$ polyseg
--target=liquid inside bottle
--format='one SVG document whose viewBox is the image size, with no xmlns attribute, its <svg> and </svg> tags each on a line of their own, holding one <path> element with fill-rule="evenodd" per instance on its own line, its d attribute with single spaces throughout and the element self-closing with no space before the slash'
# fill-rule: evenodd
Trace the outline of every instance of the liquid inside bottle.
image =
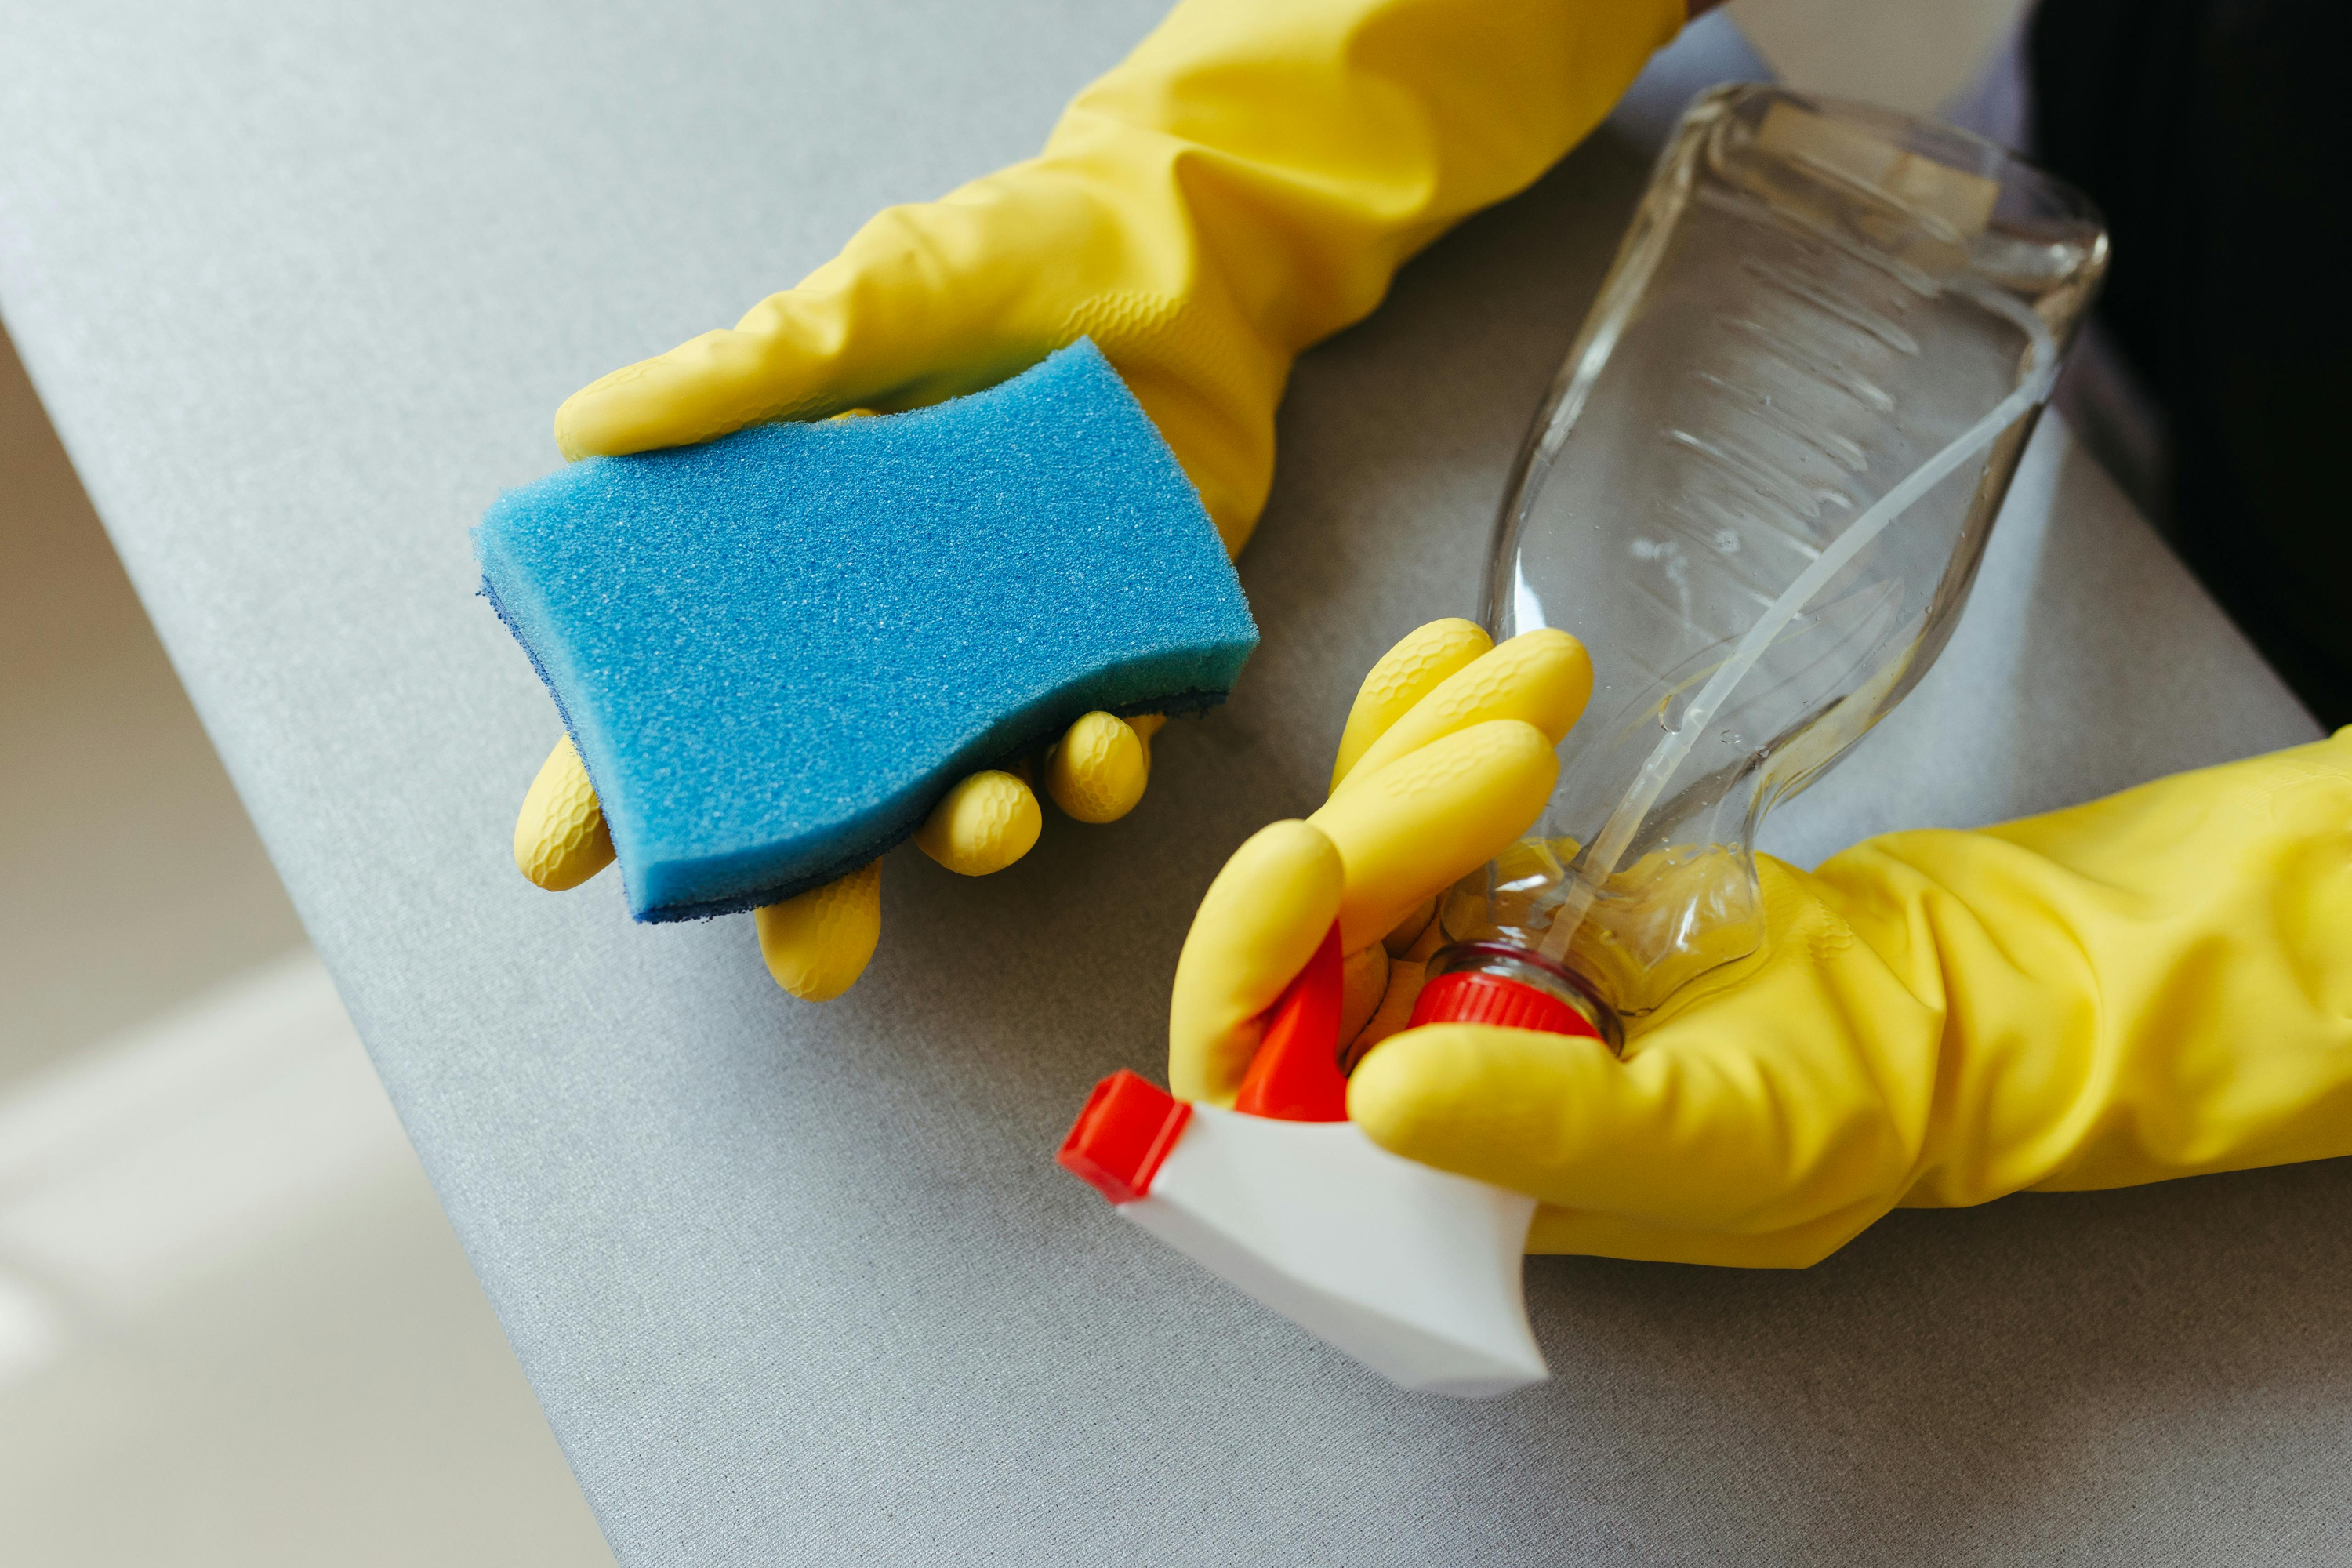
<svg viewBox="0 0 2352 1568">
<path fill-rule="evenodd" d="M 2025 441 L 2106 265 L 2106 237 L 2088 200 L 1990 143 L 1948 127 L 1768 87 L 1735 85 L 1701 95 L 1663 155 L 1615 263 L 1526 441 L 1497 521 L 1484 614 L 1497 640 L 1545 626 L 1570 630 L 1591 650 L 1597 684 L 1545 817 L 1528 839 L 1454 889 L 1442 914 L 1452 941 L 1501 940 L 1570 968 L 1622 1016 L 1646 1013 L 1691 979 L 1758 947 L 1763 926 L 1750 844 L 1763 814 L 1822 774 L 1919 680 L 1950 636 Z"/>
</svg>

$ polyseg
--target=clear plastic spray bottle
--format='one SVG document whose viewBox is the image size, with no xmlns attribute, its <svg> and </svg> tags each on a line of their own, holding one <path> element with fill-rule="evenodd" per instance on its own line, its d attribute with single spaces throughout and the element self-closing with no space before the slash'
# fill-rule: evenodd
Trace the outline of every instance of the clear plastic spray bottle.
<svg viewBox="0 0 2352 1568">
<path fill-rule="evenodd" d="M 1597 681 L 1546 816 L 1531 837 L 1454 890 L 1441 907 L 1447 938 L 1415 1022 L 1491 1015 L 1499 980 L 1575 1014 L 1560 1030 L 1618 1041 L 1619 1019 L 1645 1014 L 1690 980 L 1756 949 L 1763 934 L 1752 839 L 1765 812 L 1819 777 L 1920 680 L 1950 636 L 2025 442 L 2104 273 L 2108 244 L 2098 214 L 2080 194 L 1978 137 L 1883 110 L 1755 85 L 1719 88 L 1695 100 L 1664 154 L 1603 288 L 1528 436 L 1501 508 L 1486 580 L 1484 620 L 1496 638 L 1558 626 L 1587 644 Z"/>
<path fill-rule="evenodd" d="M 1699 98 L 1662 159 L 1613 269 L 1527 441 L 1503 507 L 1488 577 L 1486 621 L 1497 638 L 1559 625 L 1587 643 L 1597 685 L 1546 817 L 1530 837 L 1443 902 L 1447 946 L 1432 959 L 1412 1021 L 1474 1020 L 1622 1042 L 1619 1025 L 1761 939 L 1751 836 L 1765 811 L 1822 773 L 1920 679 L 1949 635 L 2018 458 L 2105 264 L 2105 237 L 2082 198 L 1974 137 L 1874 110 L 1744 86 Z M 1525 1312 L 1519 1266 L 1536 1200 L 1388 1153 L 1347 1118 L 1339 1026 L 1344 965 L 1336 925 L 1270 1018 L 1233 1110 L 1188 1104 L 1129 1071 L 1098 1084 L 1058 1156 L 1129 1219 L 1402 1386 L 1465 1396 L 1500 1394 L 1549 1375 Z"/>
</svg>

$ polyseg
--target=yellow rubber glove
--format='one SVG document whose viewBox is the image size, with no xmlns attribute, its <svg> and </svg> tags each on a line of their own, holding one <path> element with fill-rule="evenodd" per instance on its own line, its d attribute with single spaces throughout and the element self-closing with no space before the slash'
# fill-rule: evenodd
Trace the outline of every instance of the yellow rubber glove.
<svg viewBox="0 0 2352 1568">
<path fill-rule="evenodd" d="M 1041 154 L 927 204 L 885 210 L 799 286 L 762 301 L 736 324 L 593 382 L 558 411 L 556 438 L 567 457 L 628 452 L 706 439 L 757 421 L 912 407 L 992 385 L 1085 334 L 1095 339 L 1168 440 L 1232 552 L 1248 538 L 1271 484 L 1276 407 L 1295 354 L 1373 310 L 1401 263 L 1465 216 L 1525 187 L 1590 131 L 1684 18 L 1680 0 L 1184 0 L 1128 58 L 1072 101 Z M 517 832 L 517 862 L 545 887 L 575 885 L 601 867 L 592 792 L 569 745 L 558 745 L 531 792 Z M 1148 773 L 1148 731 L 1100 713 L 1074 726 L 1047 766 L 1049 788 L 1073 817 L 1106 821 L 1134 805 Z M 920 841 L 959 871 L 992 870 L 1025 853 L 1039 819 L 1033 796 L 1024 810 L 968 812 L 987 836 L 967 844 L 936 820 Z M 792 947 L 849 928 L 833 920 L 794 919 L 761 927 L 778 981 L 843 971 L 845 955 Z M 860 896 L 878 900 L 878 880 L 859 875 Z"/>
<path fill-rule="evenodd" d="M 1392 1152 L 1538 1196 L 1531 1249 L 1727 1265 L 1803 1267 L 1826 1256 L 1893 1207 L 1974 1205 L 2020 1190 L 2086 1190 L 2352 1153 L 2352 728 L 2325 742 L 2159 781 L 2096 803 L 1979 832 L 1916 831 L 1866 841 L 1808 874 L 1767 858 L 1760 864 L 1769 938 L 1759 953 L 1691 986 L 1632 1031 L 1622 1062 L 1591 1041 L 1449 1024 L 1398 1034 L 1370 1052 L 1349 1081 L 1349 1115 Z"/>
<path fill-rule="evenodd" d="M 1331 797 L 1310 818 L 1265 827 L 1238 849 L 1205 893 L 1179 960 L 1170 1013 L 1170 1085 L 1178 1097 L 1230 1106 L 1263 1035 L 1267 1011 L 1338 921 L 1348 977 L 1341 1038 L 1359 1038 L 1386 994 L 1401 989 L 1392 972 L 1425 958 L 1436 894 L 1515 842 L 1540 814 L 1558 775 L 1555 748 L 1589 700 L 1592 671 L 1582 646 L 1558 630 L 1532 631 L 1496 647 L 1475 624 L 1452 619 L 1424 626 L 1394 647 L 1366 678 L 1348 723 Z"/>
</svg>

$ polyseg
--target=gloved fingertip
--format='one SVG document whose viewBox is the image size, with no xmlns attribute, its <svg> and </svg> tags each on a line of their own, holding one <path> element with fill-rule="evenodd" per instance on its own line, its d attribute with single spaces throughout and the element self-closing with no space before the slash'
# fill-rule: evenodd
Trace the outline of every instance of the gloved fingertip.
<svg viewBox="0 0 2352 1568">
<path fill-rule="evenodd" d="M 553 437 L 561 457 L 566 463 L 574 462 L 593 454 L 580 429 L 580 419 L 574 410 L 573 404 L 582 394 L 575 394 L 559 406 L 552 426 Z"/>
<path fill-rule="evenodd" d="M 1205 891 L 1178 957 L 1169 1011 L 1170 1086 L 1181 1099 L 1229 1103 L 1264 1033 L 1264 1015 L 1318 949 L 1339 908 L 1345 871 L 1335 846 L 1310 824 L 1291 819 L 1268 825 L 1240 845 Z"/>
<path fill-rule="evenodd" d="M 1335 779 L 1334 792 L 1359 784 L 1405 756 L 1475 725 L 1504 719 L 1528 724 L 1542 736 L 1547 745 L 1556 746 L 1569 732 L 1590 700 L 1593 676 L 1589 657 L 1580 641 L 1557 628 L 1538 628 L 1512 638 L 1465 662 L 1394 718 L 1353 763 L 1344 780 Z"/>
<path fill-rule="evenodd" d="M 787 900 L 754 911 L 754 923 L 764 963 L 779 986 L 803 1001 L 824 1002 L 841 995 L 859 979 L 878 947 L 880 925 L 880 864 L 877 860 L 858 871 Z"/>
<path fill-rule="evenodd" d="M 1030 784 L 1003 770 L 985 770 L 966 777 L 948 792 L 914 836 L 917 846 L 936 863 L 962 876 L 991 875 L 1017 862 L 1034 846 L 1042 831 L 1042 812 Z"/>
<path fill-rule="evenodd" d="M 1526 645 L 1528 650 L 1525 661 L 1531 705 L 1527 717 L 1556 744 L 1565 738 L 1590 701 L 1594 679 L 1589 654 L 1580 640 L 1560 629 L 1546 627 L 1522 634 L 1504 646 Z"/>
<path fill-rule="evenodd" d="M 1439 1024 L 1407 1029 L 1370 1048 L 1349 1077 L 1349 1114 L 1380 1145 L 1404 1157 L 1521 1191 L 1542 1193 L 1575 1151 L 1583 1100 L 1592 1087 L 1590 1072 L 1618 1067 L 1599 1041 L 1472 1024 Z"/>
<path fill-rule="evenodd" d="M 1330 787 L 1335 791 L 1389 727 L 1444 680 L 1492 648 L 1493 643 L 1484 628 L 1465 619 L 1449 617 L 1423 625 L 1394 644 L 1368 672 L 1352 704 L 1337 752 Z"/>
<path fill-rule="evenodd" d="M 1409 961 L 1425 965 L 1442 947 L 1447 945 L 1448 937 L 1442 916 L 1433 916 L 1409 947 L 1402 953 L 1397 955 L 1400 961 Z"/>
<path fill-rule="evenodd" d="M 1475 1094 L 1479 1075 L 1473 1071 L 1462 1026 L 1441 1025 L 1402 1032 L 1368 1051 L 1350 1076 L 1348 1095 L 1349 1114 L 1374 1141 L 1394 1152 L 1437 1164 L 1432 1157 L 1455 1141 L 1460 1121 L 1483 1110 Z"/>
<path fill-rule="evenodd" d="M 1391 958 L 1386 987 L 1375 1010 L 1345 1049 L 1345 1059 L 1350 1063 L 1360 1062 L 1376 1047 L 1409 1027 L 1411 1016 L 1426 979 L 1426 963 L 1412 958 Z"/>
<path fill-rule="evenodd" d="M 819 411 L 824 404 L 814 384 L 822 368 L 793 350 L 786 336 L 716 330 L 700 335 L 664 353 L 615 370 L 574 393 L 558 409 L 554 427 L 558 447 L 569 460 L 601 455 L 622 455 L 705 441 L 762 420 Z"/>
<path fill-rule="evenodd" d="M 1342 938 L 1349 949 L 1381 939 L 1411 911 L 1508 847 L 1539 816 L 1557 779 L 1559 763 L 1549 742 L 1534 726 L 1513 719 L 1473 724 L 1349 781 L 1307 820 L 1330 837 L 1345 859 L 1348 878 Z"/>
<path fill-rule="evenodd" d="M 1140 802 L 1149 782 L 1149 751 L 1141 735 L 1128 721 L 1103 710 L 1087 714 L 1074 723 L 1045 760 L 1046 790 L 1063 813 L 1080 822 L 1100 825 L 1122 818 Z"/>
<path fill-rule="evenodd" d="M 566 461 L 638 449 L 625 443 L 625 436 L 631 424 L 618 406 L 627 395 L 627 387 L 645 377 L 647 361 L 609 372 L 571 395 L 560 405 L 553 420 L 553 432 L 558 449 Z"/>
<path fill-rule="evenodd" d="M 591 780 L 569 735 L 557 742 L 527 792 L 516 820 L 512 848 L 517 868 L 536 886 L 550 891 L 565 891 L 592 879 L 615 858 L 614 847 Z"/>
<path fill-rule="evenodd" d="M 1391 982 L 1391 958 L 1385 948 L 1376 943 L 1347 955 L 1343 962 L 1341 1013 L 1338 1037 L 1343 1047 L 1356 1039 L 1376 1013 Z"/>
</svg>

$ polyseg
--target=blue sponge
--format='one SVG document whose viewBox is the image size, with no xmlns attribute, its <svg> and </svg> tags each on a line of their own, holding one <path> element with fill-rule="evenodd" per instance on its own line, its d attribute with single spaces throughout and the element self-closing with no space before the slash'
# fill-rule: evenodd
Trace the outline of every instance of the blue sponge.
<svg viewBox="0 0 2352 1568">
<path fill-rule="evenodd" d="M 1097 348 L 1083 341 L 995 389 L 922 410 L 882 417 L 758 426 L 703 446 L 583 461 L 499 499 L 474 534 L 485 590 L 552 691 L 599 794 L 635 916 L 643 921 L 702 917 L 772 902 L 857 868 L 913 831 L 958 778 L 1049 742 L 1085 711 L 1194 710 L 1223 700 L 1258 638 L 1233 570 L 1198 497 L 1158 433 Z"/>
</svg>

